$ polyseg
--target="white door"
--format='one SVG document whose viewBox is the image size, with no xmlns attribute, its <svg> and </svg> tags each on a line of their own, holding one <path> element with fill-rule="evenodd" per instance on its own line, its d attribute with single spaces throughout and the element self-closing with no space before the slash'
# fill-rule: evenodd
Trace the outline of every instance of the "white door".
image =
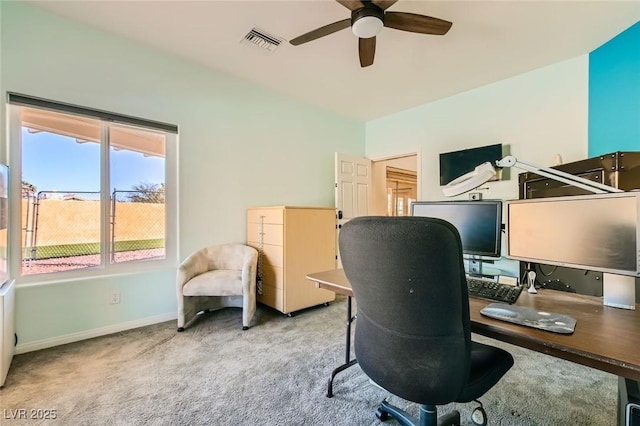
<svg viewBox="0 0 640 426">
<path fill-rule="evenodd" d="M 338 238 L 339 230 L 345 222 L 355 217 L 368 215 L 371 210 L 372 204 L 372 191 L 371 160 L 364 158 L 342 154 L 335 152 L 335 203 L 337 215 L 337 229 L 336 238 Z M 342 267 L 340 259 L 338 246 L 336 246 L 338 251 L 337 264 L 338 269 Z"/>
</svg>

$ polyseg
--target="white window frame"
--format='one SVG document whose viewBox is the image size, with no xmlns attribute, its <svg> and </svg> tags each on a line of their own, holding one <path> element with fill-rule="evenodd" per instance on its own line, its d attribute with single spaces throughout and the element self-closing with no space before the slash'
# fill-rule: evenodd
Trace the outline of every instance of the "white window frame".
<svg viewBox="0 0 640 426">
<path fill-rule="evenodd" d="M 21 202 L 22 153 L 21 112 L 23 107 L 45 109 L 39 106 L 25 106 L 7 103 L 7 121 L 9 129 L 8 152 L 10 194 L 9 229 L 9 272 L 19 286 L 37 285 L 81 280 L 173 268 L 177 267 L 178 248 L 178 133 L 165 131 L 165 259 L 145 259 L 115 263 L 110 262 L 109 243 L 110 198 L 109 163 L 108 128 L 105 120 L 101 118 L 101 184 L 101 242 L 100 265 L 96 266 L 67 271 L 28 275 L 21 275 L 22 250 L 21 235 Z M 52 111 L 68 114 L 74 114 L 68 111 L 51 108 Z M 116 122 L 119 124 L 132 125 L 139 128 L 145 128 L 138 124 Z M 162 129 L 150 128 L 156 131 L 163 131 Z"/>
</svg>

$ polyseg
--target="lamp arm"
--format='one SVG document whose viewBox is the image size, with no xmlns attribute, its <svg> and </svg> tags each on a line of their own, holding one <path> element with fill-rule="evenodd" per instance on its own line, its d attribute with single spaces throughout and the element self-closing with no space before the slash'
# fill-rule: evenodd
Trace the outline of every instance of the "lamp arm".
<svg viewBox="0 0 640 426">
<path fill-rule="evenodd" d="M 496 175 L 496 171 L 493 165 L 489 162 L 485 162 L 478 166 L 472 171 L 465 174 L 450 182 L 450 183 L 443 187 L 443 192 L 445 196 L 449 197 L 462 194 L 476 188 L 484 183 L 488 181 Z"/>
<path fill-rule="evenodd" d="M 554 180 L 558 181 L 595 193 L 605 193 L 624 192 L 623 190 L 576 176 L 570 174 L 562 171 L 519 161 L 513 156 L 507 156 L 502 159 L 495 162 L 498 167 L 515 167 L 541 175 Z"/>
</svg>

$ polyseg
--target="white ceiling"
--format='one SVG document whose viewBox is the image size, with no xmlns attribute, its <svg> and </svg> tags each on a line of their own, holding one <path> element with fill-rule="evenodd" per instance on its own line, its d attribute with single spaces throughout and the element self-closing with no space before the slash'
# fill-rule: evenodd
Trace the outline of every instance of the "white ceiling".
<svg viewBox="0 0 640 426">
<path fill-rule="evenodd" d="M 333 0 L 183 1 L 64 1 L 48 0 L 27 2 L 52 12 L 254 83 L 296 99 L 360 120 L 369 120 L 462 92 L 567 59 L 588 53 L 640 20 L 640 1 L 454 1 L 423 1 L 401 0 L 387 10 L 424 14 L 454 22 L 451 30 L 444 36 L 421 35 L 386 28 L 378 35 L 375 62 L 368 69 L 359 66 L 356 37 L 347 29 L 299 46 L 289 45 L 288 40 L 327 24 L 350 17 L 350 11 Z M 253 26 L 287 40 L 273 53 L 240 42 Z"/>
</svg>

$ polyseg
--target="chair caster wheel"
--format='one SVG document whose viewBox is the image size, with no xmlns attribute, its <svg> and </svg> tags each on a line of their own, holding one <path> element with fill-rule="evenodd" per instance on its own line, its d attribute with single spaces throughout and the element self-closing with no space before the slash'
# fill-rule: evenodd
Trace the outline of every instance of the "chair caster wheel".
<svg viewBox="0 0 640 426">
<path fill-rule="evenodd" d="M 250 328 L 247 326 L 243 326 L 242 329 L 244 331 L 248 330 Z"/>
<path fill-rule="evenodd" d="M 177 330 L 177 332 L 183 332 L 185 330 L 184 327 L 179 327 Z"/>
<path fill-rule="evenodd" d="M 380 407 L 376 410 L 375 415 L 376 417 L 383 422 L 389 419 L 389 412 L 388 414 L 385 410 L 384 412 Z"/>
<path fill-rule="evenodd" d="M 479 426 L 486 426 L 487 424 L 487 416 L 486 412 L 483 408 L 482 406 L 475 408 L 473 412 L 472 411 L 471 419 L 474 425 Z"/>
</svg>

